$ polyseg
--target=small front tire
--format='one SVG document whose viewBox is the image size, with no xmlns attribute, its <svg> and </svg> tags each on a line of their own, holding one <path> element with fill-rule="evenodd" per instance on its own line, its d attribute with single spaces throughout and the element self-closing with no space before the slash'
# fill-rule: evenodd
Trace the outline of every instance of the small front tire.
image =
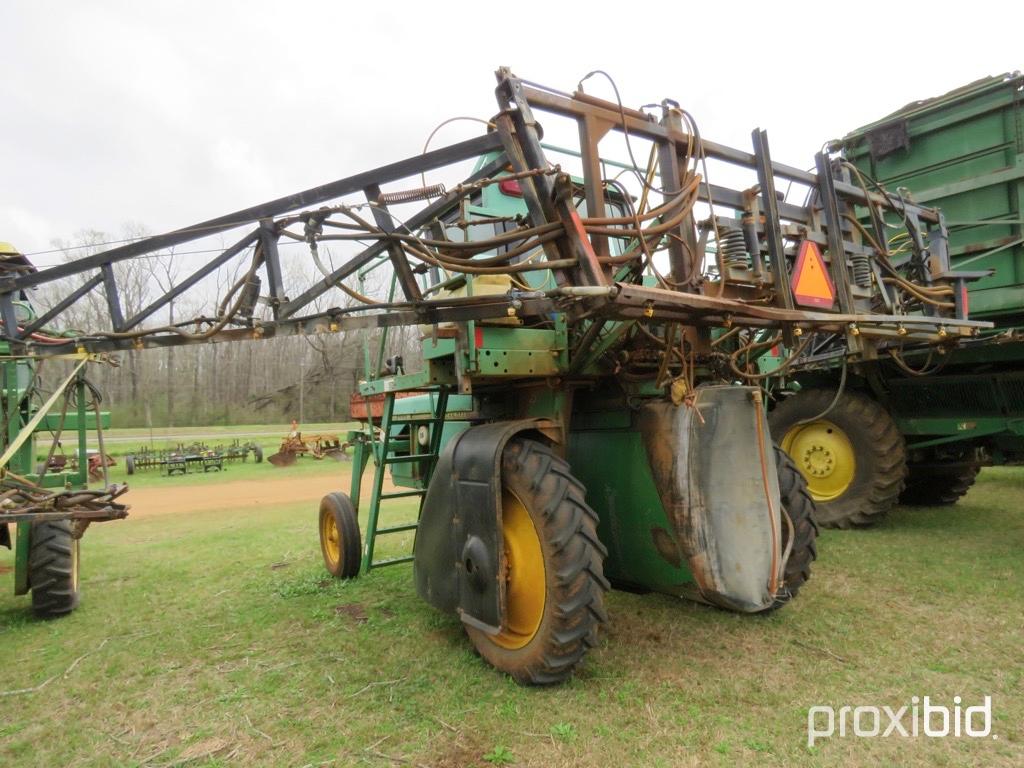
<svg viewBox="0 0 1024 768">
<path fill-rule="evenodd" d="M 361 538 L 355 509 L 348 495 L 335 491 L 322 498 L 319 510 L 319 530 L 321 550 L 325 566 L 332 576 L 343 579 L 355 578 L 360 573 Z"/>
</svg>

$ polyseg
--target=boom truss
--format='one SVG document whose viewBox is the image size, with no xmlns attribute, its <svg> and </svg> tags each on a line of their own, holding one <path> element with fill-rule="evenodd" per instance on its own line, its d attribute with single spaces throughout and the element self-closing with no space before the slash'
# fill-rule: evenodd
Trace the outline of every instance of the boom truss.
<svg viewBox="0 0 1024 768">
<path fill-rule="evenodd" d="M 942 215 L 863 183 L 822 153 L 816 156 L 816 173 L 772 162 L 765 131 L 754 131 L 752 153 L 701 139 L 688 115 L 671 101 L 662 102 L 659 118 L 578 92 L 570 94 L 541 87 L 502 69 L 497 72 L 498 115 L 485 135 L 174 231 L 38 271 L 19 263 L 6 263 L 0 284 L 2 335 L 13 351 L 32 356 L 121 350 L 404 325 L 426 325 L 512 317 L 528 322 L 563 312 L 570 323 L 633 320 L 705 326 L 775 329 L 790 345 L 805 332 L 827 332 L 843 340 L 849 353 L 870 358 L 886 342 L 950 343 L 987 325 L 969 320 L 959 299 L 964 279 L 949 270 Z M 241 231 L 233 243 L 135 314 L 126 314 L 114 265 L 221 233 Z M 522 195 L 529 215 L 509 223 L 503 233 L 482 240 L 452 241 L 444 229 L 484 187 L 512 181 Z M 241 263 L 244 270 L 214 313 L 171 325 L 155 323 L 171 302 L 220 269 Z M 836 296 L 831 307 L 811 311 L 797 307 L 791 287 L 796 249 L 805 240 L 822 250 Z M 608 177 L 598 143 L 615 133 L 652 145 L 651 164 L 635 170 L 645 178 L 641 204 Z M 575 123 L 582 177 L 575 179 L 550 162 L 538 122 L 539 115 Z M 282 238 L 307 242 L 324 275 L 294 296 L 286 296 L 280 248 Z M 75 303 L 94 290 L 105 296 L 106 322 L 72 339 L 46 333 Z M 372 301 L 344 282 L 371 265 L 387 259 L 402 295 L 388 302 Z M 475 171 L 452 189 L 381 190 L 427 173 L 482 157 Z M 19 321 L 16 303 L 30 289 L 70 278 L 76 284 L 39 318 Z M 501 274 L 514 278 L 505 294 L 456 296 L 444 288 L 460 275 Z M 757 172 L 758 185 L 744 190 L 711 184 L 704 173 L 709 159 Z M 366 245 L 336 268 L 323 266 L 317 249 L 333 240 Z M 806 205 L 793 205 L 779 198 L 777 187 L 793 182 L 810 189 Z M 888 247 L 885 216 L 898 221 L 908 244 L 899 255 Z M 360 300 L 353 306 L 317 308 L 335 287 Z M 554 286 L 536 287 L 515 277 L 550 269 Z M 412 215 L 395 215 L 412 201 L 434 199 Z M 738 265 L 725 259 L 738 245 L 747 262 Z M 608 205 L 615 193 L 622 204 L 618 213 Z M 714 249 L 717 263 L 709 265 L 704 254 Z M 698 221 L 697 205 L 711 212 Z M 444 271 L 449 281 L 429 280 Z"/>
</svg>

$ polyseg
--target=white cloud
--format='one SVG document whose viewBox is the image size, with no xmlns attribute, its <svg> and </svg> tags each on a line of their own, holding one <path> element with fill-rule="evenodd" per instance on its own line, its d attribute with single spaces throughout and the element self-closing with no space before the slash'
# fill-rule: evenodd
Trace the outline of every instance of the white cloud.
<svg viewBox="0 0 1024 768">
<path fill-rule="evenodd" d="M 86 3 L 8 2 L 0 8 L 5 45 L 0 50 L 0 167 L 4 170 L 0 209 L 35 212 L 36 222 L 0 239 L 24 238 L 26 249 L 45 249 L 50 240 L 87 227 L 117 232 L 124 220 L 144 221 L 154 232 L 181 226 L 418 153 L 430 129 L 452 114 L 490 117 L 495 111 L 493 69 L 506 63 L 522 76 L 570 90 L 589 68 L 608 69 L 630 106 L 674 97 L 695 114 L 707 138 L 747 148 L 755 126 L 768 129 L 775 159 L 806 167 L 822 142 L 911 101 L 937 94 L 982 76 L 1020 67 L 1018 25 L 990 23 L 1005 15 L 1005 5 L 979 1 L 953 21 L 930 6 L 861 2 L 831 22 L 818 3 L 736 2 L 698 14 L 688 3 L 590 3 L 585 14 L 572 4 L 518 2 L 498 10 L 475 3 L 391 3 L 368 7 L 336 2 L 206 2 L 146 3 L 102 0 Z M 587 89 L 607 97 L 612 91 L 595 79 Z M 442 143 L 466 135 L 458 129 L 439 137 Z M 10 214 L 0 224 L 14 228 Z"/>
</svg>

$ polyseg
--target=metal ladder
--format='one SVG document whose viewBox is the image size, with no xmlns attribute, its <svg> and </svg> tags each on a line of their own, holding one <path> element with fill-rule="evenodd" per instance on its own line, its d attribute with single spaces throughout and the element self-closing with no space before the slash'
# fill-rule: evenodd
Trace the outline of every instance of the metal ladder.
<svg viewBox="0 0 1024 768">
<path fill-rule="evenodd" d="M 407 455 L 388 455 L 406 439 L 393 438 L 391 432 L 394 421 L 395 392 L 390 392 L 385 395 L 380 426 L 382 436 L 380 440 L 376 440 L 372 413 L 368 407 L 369 427 L 369 448 L 375 464 L 375 470 L 360 572 L 364 574 L 375 568 L 412 561 L 412 554 L 377 560 L 373 559 L 377 536 L 406 532 L 417 529 L 425 495 L 438 459 L 448 397 L 448 389 L 444 387 L 428 392 L 434 400 L 430 417 L 414 420 L 416 425 L 430 425 L 429 444 L 425 453 L 417 453 L 416 430 L 410 429 L 408 437 L 409 451 Z M 401 490 L 385 493 L 383 489 L 387 466 L 411 462 L 425 461 L 421 488 Z M 381 503 L 388 500 L 419 496 L 420 502 L 415 520 L 381 528 L 378 524 Z M 361 476 L 363 467 L 353 467 Z"/>
</svg>

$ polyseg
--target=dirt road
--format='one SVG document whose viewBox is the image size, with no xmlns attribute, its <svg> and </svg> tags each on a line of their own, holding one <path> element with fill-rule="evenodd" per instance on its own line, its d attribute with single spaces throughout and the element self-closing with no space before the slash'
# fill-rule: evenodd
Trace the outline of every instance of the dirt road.
<svg viewBox="0 0 1024 768">
<path fill-rule="evenodd" d="M 328 492 L 340 490 L 348 491 L 350 480 L 349 470 L 321 475 L 307 475 L 297 476 L 284 474 L 252 480 L 242 480 L 171 487 L 147 487 L 131 489 L 124 499 L 131 507 L 129 519 L 168 514 L 192 512 L 214 512 L 225 509 L 249 506 L 254 509 L 308 501 L 312 510 Z M 364 491 L 368 490 L 373 476 L 371 471 L 364 478 Z M 385 481 L 385 490 L 394 490 L 389 481 Z"/>
</svg>

